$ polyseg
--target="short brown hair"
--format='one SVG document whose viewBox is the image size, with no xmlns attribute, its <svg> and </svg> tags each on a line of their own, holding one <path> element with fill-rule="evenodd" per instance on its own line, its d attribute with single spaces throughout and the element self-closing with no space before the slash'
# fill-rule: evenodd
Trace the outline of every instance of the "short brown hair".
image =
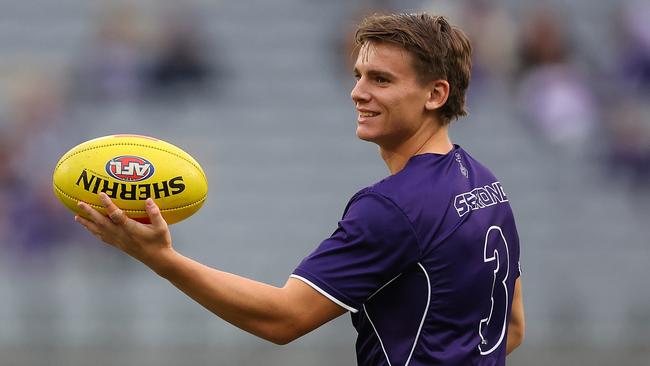
<svg viewBox="0 0 650 366">
<path fill-rule="evenodd" d="M 471 47 L 468 37 L 458 28 L 451 25 L 444 16 L 433 16 L 426 13 L 416 14 L 393 14 L 387 15 L 375 14 L 366 18 L 359 24 L 355 36 L 356 46 L 361 46 L 370 41 L 387 42 L 399 45 L 414 56 L 414 68 L 418 76 L 418 80 L 423 84 L 438 79 L 446 79 L 450 86 L 450 90 L 447 102 L 439 111 L 443 123 L 448 123 L 461 116 L 466 116 L 467 112 L 465 108 L 465 96 L 469 83 L 471 71 Z"/>
</svg>

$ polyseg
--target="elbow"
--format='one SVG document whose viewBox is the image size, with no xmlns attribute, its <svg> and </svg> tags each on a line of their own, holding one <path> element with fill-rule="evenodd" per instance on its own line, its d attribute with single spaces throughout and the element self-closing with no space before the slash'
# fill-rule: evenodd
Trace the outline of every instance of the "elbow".
<svg viewBox="0 0 650 366">
<path fill-rule="evenodd" d="M 266 340 L 268 340 L 277 345 L 282 346 L 286 345 L 298 338 L 294 337 L 278 336 L 274 336 Z"/>
<path fill-rule="evenodd" d="M 279 327 L 274 327 L 274 329 L 269 329 L 268 333 L 260 336 L 264 339 L 270 342 L 281 346 L 286 345 L 301 337 L 305 333 L 300 331 L 297 327 L 289 326 L 281 326 Z"/>
<path fill-rule="evenodd" d="M 525 336 L 525 326 L 522 324 L 511 328 L 509 333 L 508 336 L 508 342 L 510 346 L 511 349 L 513 350 L 518 347 L 523 343 Z"/>
<path fill-rule="evenodd" d="M 513 334 L 513 338 L 512 343 L 513 347 L 516 348 L 520 346 L 523 343 L 524 339 L 524 333 L 523 329 L 520 331 L 518 331 Z"/>
<path fill-rule="evenodd" d="M 283 333 L 273 334 L 268 337 L 265 337 L 265 339 L 277 345 L 283 346 L 288 344 L 299 338 L 301 336 L 298 334 L 294 334 L 287 332 L 281 332 Z"/>
<path fill-rule="evenodd" d="M 523 343 L 525 336 L 525 324 L 523 320 L 522 319 L 521 325 L 518 327 L 517 332 L 518 341 L 518 345 L 520 345 Z"/>
</svg>

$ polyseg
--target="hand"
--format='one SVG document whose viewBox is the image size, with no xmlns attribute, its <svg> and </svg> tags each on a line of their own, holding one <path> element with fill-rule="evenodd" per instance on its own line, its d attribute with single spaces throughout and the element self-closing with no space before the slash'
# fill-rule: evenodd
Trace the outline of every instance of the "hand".
<svg viewBox="0 0 650 366">
<path fill-rule="evenodd" d="M 161 214 L 160 210 L 151 198 L 147 199 L 145 205 L 151 224 L 142 224 L 126 216 L 124 212 L 115 205 L 105 193 L 100 193 L 99 196 L 108 216 L 103 215 L 84 202 L 79 202 L 77 206 L 88 215 L 90 219 L 76 215 L 75 220 L 102 241 L 123 251 L 153 269 L 158 259 L 167 252 L 173 251 L 171 236 L 168 226 Z"/>
</svg>

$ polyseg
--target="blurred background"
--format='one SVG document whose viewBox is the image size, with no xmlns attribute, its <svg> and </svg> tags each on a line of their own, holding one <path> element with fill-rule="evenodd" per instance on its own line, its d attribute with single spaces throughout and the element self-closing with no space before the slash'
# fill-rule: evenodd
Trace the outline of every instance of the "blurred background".
<svg viewBox="0 0 650 366">
<path fill-rule="evenodd" d="M 217 268 L 281 286 L 300 260 L 333 231 L 351 194 L 389 174 L 374 146 L 355 139 L 355 112 L 348 95 L 352 87 L 351 39 L 356 21 L 374 11 L 424 10 L 447 15 L 470 35 L 475 51 L 474 70 L 468 100 L 471 116 L 453 123 L 452 138 L 500 176 L 516 214 L 521 242 L 527 333 L 526 343 L 509 358 L 510 365 L 650 365 L 650 289 L 650 20 L 650 3 L 646 0 L 550 0 L 350 1 L 278 0 L 164 1 L 0 0 L 0 339 L 0 365 L 353 365 L 355 332 L 347 315 L 284 347 L 267 344 L 216 318 L 137 262 L 104 245 L 79 228 L 51 191 L 51 173 L 59 157 L 73 146 L 91 138 L 114 133 L 137 133 L 159 137 L 180 146 L 202 163 L 210 182 L 210 195 L 203 209 L 190 219 L 171 227 L 177 249 L 186 255 Z"/>
</svg>

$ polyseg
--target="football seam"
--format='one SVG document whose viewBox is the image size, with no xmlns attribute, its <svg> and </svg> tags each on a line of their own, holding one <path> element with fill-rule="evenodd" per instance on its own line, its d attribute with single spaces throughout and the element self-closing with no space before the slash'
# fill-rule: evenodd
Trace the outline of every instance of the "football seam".
<svg viewBox="0 0 650 366">
<path fill-rule="evenodd" d="M 207 178 L 206 178 L 202 168 L 196 164 L 192 161 L 181 155 L 177 154 L 172 151 L 144 144 L 132 143 L 111 143 L 109 144 L 101 145 L 85 148 L 81 150 L 76 151 L 63 159 L 56 165 L 55 171 L 67 160 L 72 157 L 80 153 L 91 150 L 105 147 L 118 146 L 134 146 L 150 148 L 156 150 L 168 153 L 172 155 L 182 159 L 194 166 L 198 171 L 200 171 L 205 181 L 207 182 Z"/>
<path fill-rule="evenodd" d="M 202 202 L 206 199 L 207 195 L 205 195 L 199 200 L 182 206 L 171 208 L 161 209 L 159 208 L 161 212 L 164 212 L 180 210 L 196 205 Z M 54 188 L 61 194 L 67 198 L 74 201 L 81 201 L 76 197 L 72 196 L 68 194 L 55 184 L 53 184 Z M 146 213 L 146 210 L 127 209 L 123 209 L 119 208 L 123 211 L 129 213 Z M 105 207 L 103 206 L 85 202 L 85 203 L 94 208 L 98 208 L 105 209 Z"/>
</svg>

